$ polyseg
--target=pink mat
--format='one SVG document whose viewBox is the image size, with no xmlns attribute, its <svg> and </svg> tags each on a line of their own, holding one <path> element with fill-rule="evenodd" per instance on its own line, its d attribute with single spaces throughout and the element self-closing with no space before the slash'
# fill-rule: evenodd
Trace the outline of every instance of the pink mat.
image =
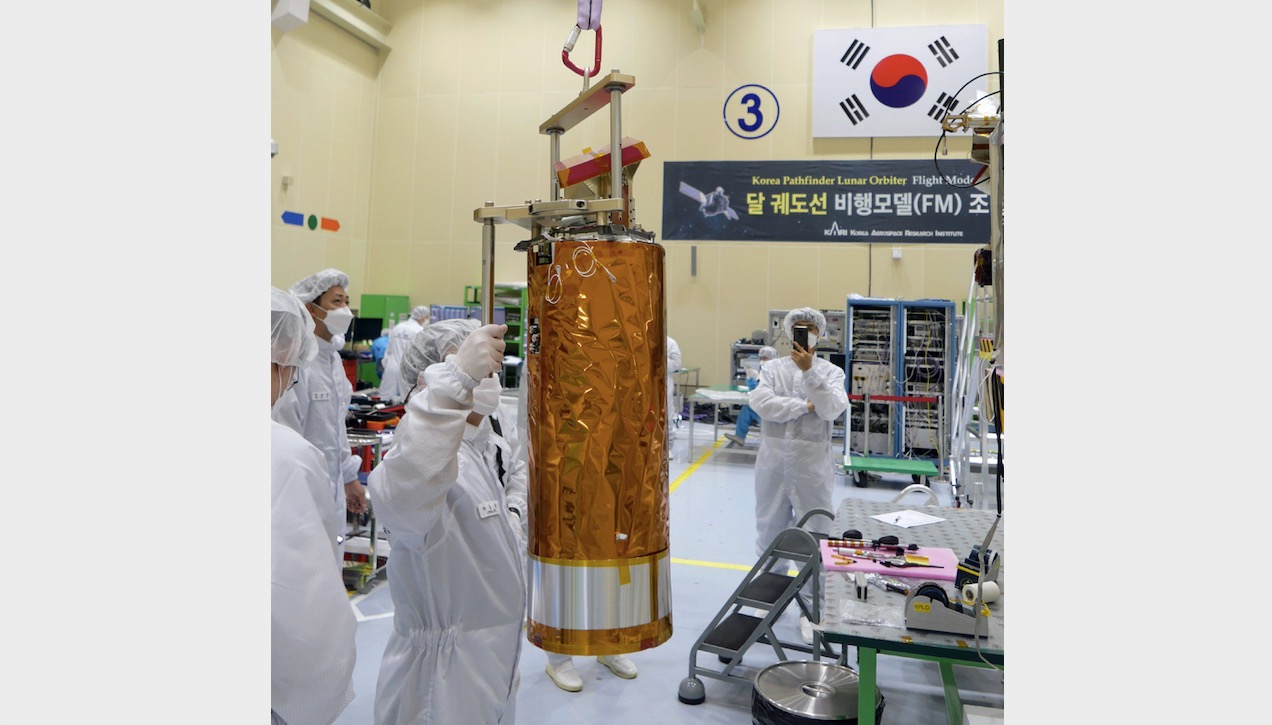
<svg viewBox="0 0 1272 725">
<path fill-rule="evenodd" d="M 907 554 L 927 557 L 927 563 L 940 566 L 940 568 L 920 567 L 909 567 L 905 568 L 887 567 L 877 561 L 849 558 L 853 563 L 846 565 L 842 563 L 842 559 L 836 561 L 828 543 L 823 540 L 820 545 L 823 566 L 826 571 L 875 573 L 898 577 L 951 581 L 955 581 L 958 562 L 957 556 L 953 550 L 946 548 L 937 548 L 921 547 Z"/>
</svg>

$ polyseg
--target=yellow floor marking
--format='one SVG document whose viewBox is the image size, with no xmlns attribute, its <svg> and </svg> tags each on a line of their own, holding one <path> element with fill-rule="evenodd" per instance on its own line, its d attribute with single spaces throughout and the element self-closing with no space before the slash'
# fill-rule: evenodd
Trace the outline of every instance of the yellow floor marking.
<svg viewBox="0 0 1272 725">
<path fill-rule="evenodd" d="M 728 569 L 742 571 L 750 571 L 753 565 L 745 565 L 704 561 L 678 558 L 673 556 L 671 560 L 673 564 L 681 564 L 714 568 Z"/>
<path fill-rule="evenodd" d="M 669 493 L 674 493 L 679 486 L 719 448 L 725 439 L 720 439 L 715 442 L 713 446 L 702 455 L 679 476 L 675 480 L 670 487 Z"/>
<path fill-rule="evenodd" d="M 746 565 L 695 560 L 672 557 L 672 563 L 677 564 L 744 571 L 750 571 L 753 565 Z M 702 455 L 674 481 L 670 488 L 672 493 L 724 443 L 724 439 L 716 440 L 713 446 Z"/>
</svg>

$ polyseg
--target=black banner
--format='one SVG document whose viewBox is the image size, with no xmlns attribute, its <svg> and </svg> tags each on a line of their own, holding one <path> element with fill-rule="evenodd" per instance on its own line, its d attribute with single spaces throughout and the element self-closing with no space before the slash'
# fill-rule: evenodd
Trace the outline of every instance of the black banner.
<svg viewBox="0 0 1272 725">
<path fill-rule="evenodd" d="M 985 167 L 969 160 L 939 160 L 939 172 L 931 160 L 806 161 L 736 161 L 664 162 L 662 238 L 668 240 L 794 241 L 989 244 L 991 211 L 987 182 L 971 187 L 977 173 L 989 174 Z"/>
</svg>

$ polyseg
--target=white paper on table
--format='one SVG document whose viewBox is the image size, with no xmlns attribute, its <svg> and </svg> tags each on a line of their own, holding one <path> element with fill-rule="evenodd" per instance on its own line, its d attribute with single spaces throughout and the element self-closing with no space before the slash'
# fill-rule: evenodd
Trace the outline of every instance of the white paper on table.
<svg viewBox="0 0 1272 725">
<path fill-rule="evenodd" d="M 876 515 L 871 517 L 882 522 L 907 528 L 944 521 L 945 519 L 909 509 L 896 512 Z"/>
</svg>

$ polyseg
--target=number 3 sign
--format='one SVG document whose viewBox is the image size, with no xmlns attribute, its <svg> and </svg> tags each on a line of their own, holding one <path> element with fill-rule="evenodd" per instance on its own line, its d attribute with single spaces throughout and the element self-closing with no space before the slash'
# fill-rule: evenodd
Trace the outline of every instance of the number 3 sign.
<svg viewBox="0 0 1272 725">
<path fill-rule="evenodd" d="M 780 106 L 775 95 L 769 89 L 757 84 L 748 84 L 735 89 L 725 101 L 723 109 L 724 122 L 731 132 L 743 139 L 758 139 L 768 134 L 775 126 L 780 115 Z"/>
</svg>

